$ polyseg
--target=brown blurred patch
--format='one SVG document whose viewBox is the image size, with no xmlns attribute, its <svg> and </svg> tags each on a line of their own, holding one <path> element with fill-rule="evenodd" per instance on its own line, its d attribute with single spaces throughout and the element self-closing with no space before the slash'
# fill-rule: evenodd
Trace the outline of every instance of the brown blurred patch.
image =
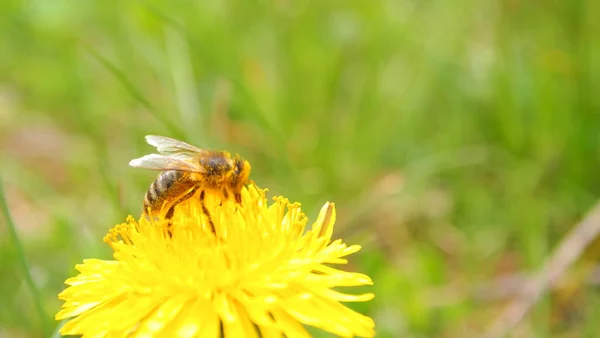
<svg viewBox="0 0 600 338">
<path fill-rule="evenodd" d="M 523 267 L 523 262 L 520 253 L 508 249 L 496 260 L 494 268 L 494 274 L 497 276 L 504 276 L 512 274 L 516 271 L 520 271 Z"/>
<path fill-rule="evenodd" d="M 14 338 L 25 338 L 32 337 L 31 335 L 31 331 L 24 331 L 20 329 L 16 328 L 4 327 L 0 327 L 0 337 L 3 338 L 9 338 L 7 337 Z"/>
<path fill-rule="evenodd" d="M 243 66 L 243 74 L 245 79 L 249 82 L 249 86 L 253 88 L 261 88 L 266 84 L 265 71 L 260 59 L 251 57 L 249 57 L 244 59 Z"/>
<path fill-rule="evenodd" d="M 468 240 L 464 233 L 450 223 L 442 221 L 432 225 L 428 232 L 430 240 L 449 257 L 457 257 L 460 253 L 468 244 Z"/>
<path fill-rule="evenodd" d="M 261 148 L 259 138 L 260 133 L 255 130 L 252 126 L 247 123 L 236 121 L 231 119 L 230 114 L 231 99 L 232 93 L 231 82 L 225 78 L 219 78 L 215 87 L 215 91 L 209 120 L 211 138 L 215 139 L 222 143 L 231 143 L 244 145 L 244 147 L 255 151 Z"/>
<path fill-rule="evenodd" d="M 21 237 L 26 238 L 36 237 L 41 238 L 46 237 L 46 236 L 50 230 L 47 226 L 50 222 L 51 216 L 46 210 L 35 205 L 34 200 L 26 195 L 15 187 L 8 184 L 5 188 L 8 207 L 11 213 L 11 218 Z"/>
<path fill-rule="evenodd" d="M 448 192 L 438 186 L 422 190 L 406 191 L 407 179 L 401 171 L 393 171 L 385 174 L 376 179 L 371 189 L 366 192 L 362 198 L 362 204 L 370 206 L 365 209 L 365 215 L 361 215 L 361 219 L 369 219 L 369 225 L 376 231 L 378 244 L 387 249 L 391 255 L 400 254 L 395 248 L 403 247 L 402 243 L 413 240 L 424 240 L 431 241 L 444 252 L 451 256 L 456 256 L 467 240 L 462 232 L 447 221 L 454 208 L 454 201 Z"/>
<path fill-rule="evenodd" d="M 217 81 L 210 115 L 211 119 L 210 124 L 211 136 L 215 139 L 221 142 L 228 142 L 231 138 L 232 134 L 231 125 L 231 121 L 229 117 L 229 113 L 231 98 L 231 84 L 226 78 L 220 77 Z"/>
<path fill-rule="evenodd" d="M 50 124 L 39 123 L 16 127 L 5 133 L 0 140 L 0 151 L 7 156 L 12 158 L 24 166 L 35 169 L 34 171 L 40 173 L 49 184 L 55 187 L 64 187 L 68 181 L 65 174 L 67 167 L 64 163 L 68 153 L 67 148 L 68 140 L 65 134 L 57 128 Z"/>
<path fill-rule="evenodd" d="M 538 56 L 538 64 L 546 71 L 548 71 L 563 75 L 567 77 L 572 77 L 576 71 L 575 67 L 577 66 L 571 61 L 571 57 L 564 51 L 556 48 L 552 49 L 543 50 Z"/>
<path fill-rule="evenodd" d="M 0 85 L 0 126 L 9 126 L 12 122 L 17 116 L 18 105 L 19 99 L 16 91 L 12 87 L 4 85 Z"/>
<path fill-rule="evenodd" d="M 375 234 L 376 246 L 382 248 L 389 256 L 394 257 L 400 254 L 401 243 L 409 240 L 410 235 L 403 224 L 406 220 L 404 214 L 399 206 L 398 196 L 404 188 L 405 184 L 405 176 L 399 171 L 395 171 L 386 173 L 375 179 L 370 189 L 364 192 L 356 202 L 352 203 L 353 208 L 342 211 L 347 215 L 346 219 L 353 223 L 351 224 L 340 224 L 339 228 L 345 231 L 352 231 L 352 224 L 356 225 L 358 230 L 363 230 Z"/>
</svg>

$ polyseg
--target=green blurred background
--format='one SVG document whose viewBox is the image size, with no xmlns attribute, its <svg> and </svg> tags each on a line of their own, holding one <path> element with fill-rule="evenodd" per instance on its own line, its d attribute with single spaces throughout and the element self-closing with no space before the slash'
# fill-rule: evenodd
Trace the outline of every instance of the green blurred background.
<svg viewBox="0 0 600 338">
<path fill-rule="evenodd" d="M 145 134 L 168 135 L 202 146 L 239 152 L 253 163 L 253 179 L 271 192 L 300 202 L 313 220 L 324 201 L 335 201 L 338 209 L 336 236 L 365 248 L 351 258 L 350 269 L 368 273 L 374 281 L 375 300 L 352 306 L 375 319 L 380 337 L 469 337 L 484 333 L 515 294 L 511 287 L 523 284 L 522 274 L 537 271 L 559 241 L 594 204 L 600 190 L 600 132 L 600 2 L 591 0 L 545 1 L 490 0 L 424 1 L 397 0 L 300 1 L 64 1 L 1 1 L 0 7 L 0 172 L 8 204 L 39 295 L 32 295 L 20 265 L 17 247 L 10 238 L 6 221 L 0 218 L 0 337 L 42 337 L 51 335 L 58 325 L 52 318 L 61 305 L 56 295 L 64 288 L 63 280 L 75 274 L 74 265 L 89 257 L 110 258 L 110 252 L 101 239 L 108 229 L 130 214 L 139 215 L 143 195 L 156 173 L 129 168 L 127 162 L 153 150 L 142 140 Z M 600 248 L 595 242 L 527 317 L 518 332 L 525 337 L 599 337 L 600 292 L 587 273 L 595 267 Z M 42 305 L 46 317 L 41 319 L 35 303 Z"/>
</svg>

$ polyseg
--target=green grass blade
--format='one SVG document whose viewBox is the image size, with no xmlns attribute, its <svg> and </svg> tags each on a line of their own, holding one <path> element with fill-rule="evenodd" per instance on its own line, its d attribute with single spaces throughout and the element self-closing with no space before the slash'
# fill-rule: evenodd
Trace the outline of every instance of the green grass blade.
<svg viewBox="0 0 600 338">
<path fill-rule="evenodd" d="M 25 277 L 25 281 L 33 297 L 35 307 L 39 315 L 44 333 L 48 333 L 51 331 L 48 317 L 43 308 L 41 293 L 36 285 L 30 272 L 30 268 L 26 258 L 23 246 L 19 238 L 7 204 L 7 203 L 1 178 L 0 181 L 0 208 L 4 219 L 7 226 L 9 235 L 17 251 L 17 256 Z"/>
<path fill-rule="evenodd" d="M 100 54 L 92 47 L 82 41 L 80 42 L 92 56 L 117 79 L 130 94 L 137 101 L 143 106 L 159 121 L 170 131 L 175 138 L 185 139 L 185 132 L 169 119 L 162 115 L 156 112 L 156 110 L 149 100 L 141 93 L 129 79 L 124 72 L 117 67 L 107 59 Z"/>
</svg>

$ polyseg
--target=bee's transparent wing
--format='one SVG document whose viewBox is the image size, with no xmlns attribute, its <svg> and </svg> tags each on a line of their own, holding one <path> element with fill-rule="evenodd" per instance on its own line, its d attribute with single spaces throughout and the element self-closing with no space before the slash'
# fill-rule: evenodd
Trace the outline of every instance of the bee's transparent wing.
<svg viewBox="0 0 600 338">
<path fill-rule="evenodd" d="M 151 135 L 147 135 L 145 139 L 146 139 L 147 143 L 157 148 L 158 152 L 163 155 L 186 154 L 190 155 L 194 154 L 197 155 L 201 154 L 205 154 L 207 151 L 196 147 L 189 144 L 188 143 L 171 138 L 162 136 Z"/>
<path fill-rule="evenodd" d="M 140 158 L 134 159 L 129 162 L 130 167 L 142 168 L 156 170 L 182 170 L 194 172 L 205 173 L 205 169 L 199 165 L 197 158 L 183 154 L 177 154 L 169 156 L 154 154 L 149 154 Z"/>
</svg>

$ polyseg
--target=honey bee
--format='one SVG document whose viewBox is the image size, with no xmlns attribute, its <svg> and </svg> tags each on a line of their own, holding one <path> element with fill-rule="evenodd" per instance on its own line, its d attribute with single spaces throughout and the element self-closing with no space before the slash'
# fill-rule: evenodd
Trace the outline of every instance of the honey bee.
<svg viewBox="0 0 600 338">
<path fill-rule="evenodd" d="M 145 137 L 147 143 L 157 148 L 158 154 L 150 154 L 130 161 L 129 166 L 162 171 L 150 186 L 145 196 L 144 203 L 144 214 L 149 215 L 155 215 L 166 209 L 165 219 L 172 219 L 176 205 L 198 194 L 204 214 L 208 216 L 211 225 L 214 229 L 210 215 L 204 203 L 206 192 L 219 194 L 225 199 L 233 197 L 237 203 L 241 203 L 241 191 L 243 187 L 251 182 L 249 178 L 251 167 L 248 161 L 224 151 L 213 151 L 198 148 L 182 141 L 162 136 L 149 135 Z"/>
</svg>

